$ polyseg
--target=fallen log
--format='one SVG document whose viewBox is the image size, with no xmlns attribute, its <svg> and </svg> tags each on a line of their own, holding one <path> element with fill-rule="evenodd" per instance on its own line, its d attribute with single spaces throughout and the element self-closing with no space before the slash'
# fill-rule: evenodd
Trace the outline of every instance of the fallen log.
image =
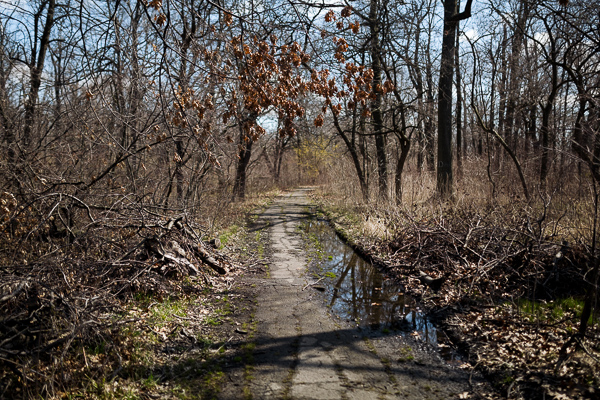
<svg viewBox="0 0 600 400">
<path fill-rule="evenodd" d="M 186 257 L 186 253 L 177 242 L 173 241 L 171 243 L 171 247 L 173 250 L 173 252 L 166 250 L 162 243 L 156 238 L 149 238 L 145 240 L 144 246 L 148 252 L 152 253 L 161 258 L 167 260 L 176 264 L 183 265 L 193 271 L 197 276 L 200 272 Z"/>
<path fill-rule="evenodd" d="M 200 274 L 199 270 L 188 260 L 187 254 L 180 244 L 175 241 L 171 241 L 168 246 L 163 244 L 161 240 L 166 234 L 145 239 L 120 259 L 122 259 L 132 254 L 135 249 L 143 246 L 149 254 L 153 254 L 160 258 L 188 267 L 197 274 Z M 192 229 L 187 227 L 182 224 L 181 219 L 174 219 L 168 222 L 165 228 L 169 231 L 174 228 L 178 229 L 194 243 L 190 246 L 197 258 L 221 275 L 226 275 L 228 271 L 205 247 L 201 239 Z M 220 246 L 218 239 L 211 245 L 216 246 Z"/>
<path fill-rule="evenodd" d="M 199 257 L 202 261 L 202 262 L 206 264 L 214 270 L 221 275 L 225 275 L 228 271 L 223 267 L 221 265 L 203 246 L 201 242 L 196 244 L 192 245 L 192 249 L 193 249 L 197 257 Z"/>
<path fill-rule="evenodd" d="M 447 276 L 443 276 L 438 278 L 434 278 L 430 276 L 422 271 L 419 271 L 419 280 L 424 284 L 428 286 L 433 290 L 435 291 L 439 291 L 442 285 L 445 281 Z"/>
</svg>

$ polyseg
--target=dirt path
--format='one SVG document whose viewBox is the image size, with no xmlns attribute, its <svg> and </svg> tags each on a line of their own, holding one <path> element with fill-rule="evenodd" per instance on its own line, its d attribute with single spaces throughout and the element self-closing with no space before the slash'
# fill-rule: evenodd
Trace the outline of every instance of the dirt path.
<svg viewBox="0 0 600 400">
<path fill-rule="evenodd" d="M 464 371 L 448 366 L 437 356 L 417 350 L 418 343 L 410 343 L 400 335 L 379 335 L 357 328 L 329 315 L 317 291 L 307 284 L 312 282 L 305 273 L 307 264 L 303 251 L 304 246 L 297 228 L 306 214 L 309 203 L 304 188 L 277 199 L 260 218 L 268 225 L 271 248 L 270 272 L 268 278 L 254 280 L 258 293 L 255 317 L 257 322 L 252 355 L 244 371 L 230 371 L 229 384 L 219 396 L 224 399 L 250 398 L 257 399 L 385 399 L 399 398 L 410 399 L 440 399 L 473 398 L 469 377 Z"/>
</svg>

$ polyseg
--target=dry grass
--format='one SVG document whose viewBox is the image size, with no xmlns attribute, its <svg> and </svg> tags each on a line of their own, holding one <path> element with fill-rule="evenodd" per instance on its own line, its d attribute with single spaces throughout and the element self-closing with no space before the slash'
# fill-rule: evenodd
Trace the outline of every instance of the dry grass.
<svg viewBox="0 0 600 400">
<path fill-rule="evenodd" d="M 337 169 L 330 172 L 330 178 L 321 183 L 319 196 L 351 213 L 356 212 L 361 215 L 365 225 L 362 231 L 366 234 L 375 236 L 383 240 L 388 239 L 407 214 L 416 220 L 453 213 L 469 212 L 479 214 L 485 219 L 500 218 L 503 222 L 516 226 L 528 219 L 535 222 L 543 218 L 540 235 L 560 242 L 564 240 L 586 246 L 591 244 L 594 212 L 592 180 L 587 173 L 580 177 L 573 166 L 567 166 L 565 173 L 552 175 L 547 184 L 547 190 L 542 191 L 536 181 L 535 171 L 531 171 L 527 177 L 531 194 L 529 202 L 524 198 L 520 182 L 510 174 L 512 165 L 504 166 L 504 170 L 493 175 L 494 185 L 488 179 L 485 160 L 471 159 L 465 161 L 464 172 L 461 177 L 456 179 L 454 198 L 450 201 L 440 201 L 436 192 L 435 172 L 426 171 L 419 172 L 409 166 L 403 177 L 403 200 L 398 206 L 393 198 L 385 202 L 378 197 L 376 185 L 376 171 L 371 171 L 370 198 L 367 204 L 363 202 L 358 182 L 353 173 L 353 166 L 346 160 L 341 160 Z"/>
</svg>

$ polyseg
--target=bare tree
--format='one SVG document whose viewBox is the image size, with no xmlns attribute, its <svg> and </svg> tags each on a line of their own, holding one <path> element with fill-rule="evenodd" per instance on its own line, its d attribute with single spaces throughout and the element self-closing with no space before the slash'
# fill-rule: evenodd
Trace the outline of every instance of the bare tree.
<svg viewBox="0 0 600 400">
<path fill-rule="evenodd" d="M 444 23 L 438 94 L 438 146 L 437 177 L 437 189 L 439 194 L 443 197 L 451 196 L 453 191 L 452 156 L 452 90 L 455 60 L 454 62 L 454 55 L 456 43 L 456 27 L 459 21 L 470 18 L 471 12 L 472 0 L 468 0 L 464 12 L 458 13 L 458 4 L 456 0 L 444 0 Z"/>
</svg>

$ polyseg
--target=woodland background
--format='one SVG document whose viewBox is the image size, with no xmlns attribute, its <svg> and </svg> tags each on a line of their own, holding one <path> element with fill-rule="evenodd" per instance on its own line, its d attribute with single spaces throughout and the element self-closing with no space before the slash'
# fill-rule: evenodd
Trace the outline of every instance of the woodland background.
<svg viewBox="0 0 600 400">
<path fill-rule="evenodd" d="M 539 267 L 540 280 L 522 272 L 523 294 L 538 294 L 530 285 L 546 285 L 562 256 L 569 260 L 569 287 L 545 289 L 543 297 L 576 296 L 582 305 L 573 334 L 565 334 L 563 350 L 583 344 L 596 307 L 598 271 L 597 219 L 600 176 L 600 1 L 485 0 L 462 2 L 454 0 L 359 1 L 83 0 L 0 1 L 0 306 L 4 318 L 0 324 L 0 360 L 25 382 L 39 356 L 92 333 L 97 323 L 88 317 L 133 291 L 156 291 L 161 284 L 137 278 L 147 259 L 133 257 L 144 247 L 149 255 L 162 253 L 152 243 L 173 234 L 201 240 L 214 238 L 243 211 L 244 201 L 272 189 L 305 184 L 320 185 L 323 197 L 384 228 L 372 230 L 375 242 L 396 253 L 408 222 L 433 223 L 447 230 L 461 229 L 463 249 L 471 238 L 496 226 L 499 230 L 479 239 L 479 261 L 463 260 L 480 265 L 494 242 L 497 264 L 508 268 Z M 33 333 L 32 318 L 57 335 Z M 436 271 L 451 277 L 450 262 Z M 52 314 L 59 308 L 68 316 L 65 322 Z M 34 389 L 53 394 L 58 385 Z M 194 249 L 208 265 L 206 250 Z M 178 260 L 185 270 L 197 268 Z"/>
</svg>

